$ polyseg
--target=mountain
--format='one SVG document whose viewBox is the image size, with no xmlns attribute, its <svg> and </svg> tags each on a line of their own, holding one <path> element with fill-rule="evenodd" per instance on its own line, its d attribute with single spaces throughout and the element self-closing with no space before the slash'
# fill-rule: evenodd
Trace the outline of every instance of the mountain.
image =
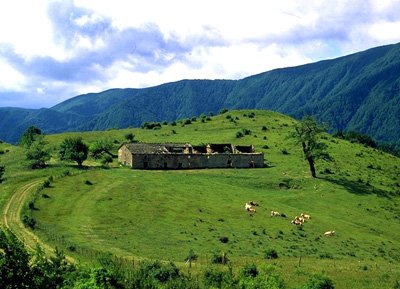
<svg viewBox="0 0 400 289">
<path fill-rule="evenodd" d="M 274 110 L 300 119 L 305 113 L 315 115 L 319 121 L 327 122 L 332 130 L 353 130 L 370 135 L 378 141 L 396 143 L 400 144 L 400 43 L 375 48 L 339 58 L 293 67 L 277 69 L 238 80 L 185 80 L 142 89 L 113 89 L 98 93 L 92 93 L 75 97 L 61 103 L 51 108 L 37 110 L 13 108 L 0 108 L 0 139 L 11 142 L 16 142 L 23 131 L 30 125 L 36 125 L 46 133 L 69 131 L 102 130 L 109 128 L 121 128 L 140 125 L 147 121 L 167 121 L 218 112 L 221 108 L 238 109 L 256 108 Z"/>
</svg>

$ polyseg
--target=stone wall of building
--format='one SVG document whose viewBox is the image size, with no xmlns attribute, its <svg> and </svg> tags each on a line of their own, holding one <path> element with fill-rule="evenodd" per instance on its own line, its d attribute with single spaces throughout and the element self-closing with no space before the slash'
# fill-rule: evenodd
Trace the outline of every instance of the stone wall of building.
<svg viewBox="0 0 400 289">
<path fill-rule="evenodd" d="M 126 161 L 125 163 L 135 169 L 185 169 L 208 168 L 248 168 L 255 167 L 257 168 L 264 167 L 264 158 L 262 153 L 254 153 L 250 154 L 148 154 L 135 154 L 132 158 L 132 162 Z"/>
<path fill-rule="evenodd" d="M 130 150 L 124 145 L 120 147 L 118 151 L 118 159 L 121 164 L 128 166 L 133 167 L 133 156 Z"/>
</svg>

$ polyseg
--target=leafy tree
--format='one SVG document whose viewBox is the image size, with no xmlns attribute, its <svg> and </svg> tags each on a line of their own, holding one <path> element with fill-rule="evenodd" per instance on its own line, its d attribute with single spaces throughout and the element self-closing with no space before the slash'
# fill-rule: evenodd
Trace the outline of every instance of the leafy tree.
<svg viewBox="0 0 400 289">
<path fill-rule="evenodd" d="M 127 141 L 132 142 L 134 141 L 135 135 L 132 133 L 126 133 L 128 134 L 124 134 L 126 135 L 124 136 Z"/>
<path fill-rule="evenodd" d="M 88 150 L 88 146 L 84 143 L 80 137 L 75 137 L 77 138 L 68 138 L 63 141 L 60 146 L 59 154 L 60 160 L 73 161 L 77 162 L 78 166 L 82 166 L 83 161 L 87 159 L 89 148 Z"/>
<path fill-rule="evenodd" d="M 297 144 L 301 144 L 303 153 L 305 158 L 308 162 L 311 175 L 314 178 L 316 178 L 315 160 L 322 159 L 329 160 L 331 159 L 327 151 L 327 145 L 319 140 L 320 134 L 326 130 L 325 126 L 318 124 L 314 118 L 310 116 L 305 116 L 295 127 L 295 131 L 290 134 L 290 137 L 294 139 Z"/>
<path fill-rule="evenodd" d="M 24 133 L 22 135 L 19 141 L 19 145 L 26 147 L 30 147 L 35 140 L 37 136 L 42 134 L 41 130 L 38 128 L 34 126 L 30 126 L 30 127 L 26 129 Z"/>
<path fill-rule="evenodd" d="M 3 176 L 5 172 L 5 166 L 2 164 L 0 164 L 0 183 L 2 183 L 4 181 Z"/>
<path fill-rule="evenodd" d="M 0 229 L 0 280 L 1 288 L 31 288 L 32 278 L 31 271 L 29 265 L 29 261 L 30 257 L 28 253 L 21 242 L 9 231 Z"/>
<path fill-rule="evenodd" d="M 93 158 L 98 159 L 103 158 L 105 154 L 109 155 L 111 157 L 116 157 L 115 155 L 111 153 L 113 146 L 112 142 L 108 140 L 99 140 L 90 145 L 89 149 L 90 153 Z"/>
<path fill-rule="evenodd" d="M 43 135 L 37 135 L 34 140 L 29 147 L 27 147 L 25 154 L 26 154 L 26 158 L 29 162 L 30 160 L 30 165 L 33 169 L 40 168 L 44 168 L 46 165 L 46 161 L 50 160 L 50 150 L 47 146 L 47 142 L 44 139 Z"/>
</svg>

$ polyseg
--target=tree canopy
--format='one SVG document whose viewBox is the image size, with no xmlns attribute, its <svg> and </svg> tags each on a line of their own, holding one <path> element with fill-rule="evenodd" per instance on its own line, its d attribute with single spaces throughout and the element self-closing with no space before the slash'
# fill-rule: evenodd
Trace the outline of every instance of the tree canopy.
<svg viewBox="0 0 400 289">
<path fill-rule="evenodd" d="M 88 153 L 89 150 L 87 145 L 84 143 L 80 137 L 75 137 L 77 138 L 68 138 L 63 141 L 60 146 L 59 153 L 60 160 L 73 161 L 77 162 L 78 166 L 82 166 L 82 163 L 87 159 Z"/>
<path fill-rule="evenodd" d="M 38 128 L 34 126 L 29 126 L 22 135 L 19 141 L 19 145 L 26 147 L 30 147 L 35 140 L 37 136 L 42 134 L 41 130 Z"/>
<path fill-rule="evenodd" d="M 314 117 L 306 116 L 295 126 L 295 130 L 289 136 L 294 139 L 296 143 L 301 145 L 304 156 L 307 161 L 309 165 L 310 171 L 312 177 L 316 178 L 315 160 L 321 159 L 330 160 L 331 158 L 327 151 L 327 145 L 320 141 L 320 136 L 322 132 L 326 131 L 326 126 L 324 125 L 318 124 Z"/>
<path fill-rule="evenodd" d="M 30 166 L 35 169 L 36 168 L 44 168 L 46 165 L 46 161 L 50 160 L 50 150 L 47 146 L 47 143 L 44 139 L 43 135 L 37 135 L 34 140 L 29 147 L 28 146 L 25 153 L 26 155 L 26 159 L 30 162 Z"/>
</svg>

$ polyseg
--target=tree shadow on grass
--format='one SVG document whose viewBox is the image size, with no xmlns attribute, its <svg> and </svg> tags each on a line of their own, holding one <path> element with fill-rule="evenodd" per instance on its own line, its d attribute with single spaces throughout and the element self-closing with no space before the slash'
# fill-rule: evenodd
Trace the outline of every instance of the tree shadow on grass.
<svg viewBox="0 0 400 289">
<path fill-rule="evenodd" d="M 336 179 L 330 178 L 328 177 L 324 179 L 332 183 L 343 187 L 349 192 L 353 194 L 360 195 L 369 195 L 374 194 L 380 197 L 391 198 L 393 195 L 393 193 L 389 191 L 377 188 L 367 183 L 345 179 L 344 178 Z"/>
</svg>

